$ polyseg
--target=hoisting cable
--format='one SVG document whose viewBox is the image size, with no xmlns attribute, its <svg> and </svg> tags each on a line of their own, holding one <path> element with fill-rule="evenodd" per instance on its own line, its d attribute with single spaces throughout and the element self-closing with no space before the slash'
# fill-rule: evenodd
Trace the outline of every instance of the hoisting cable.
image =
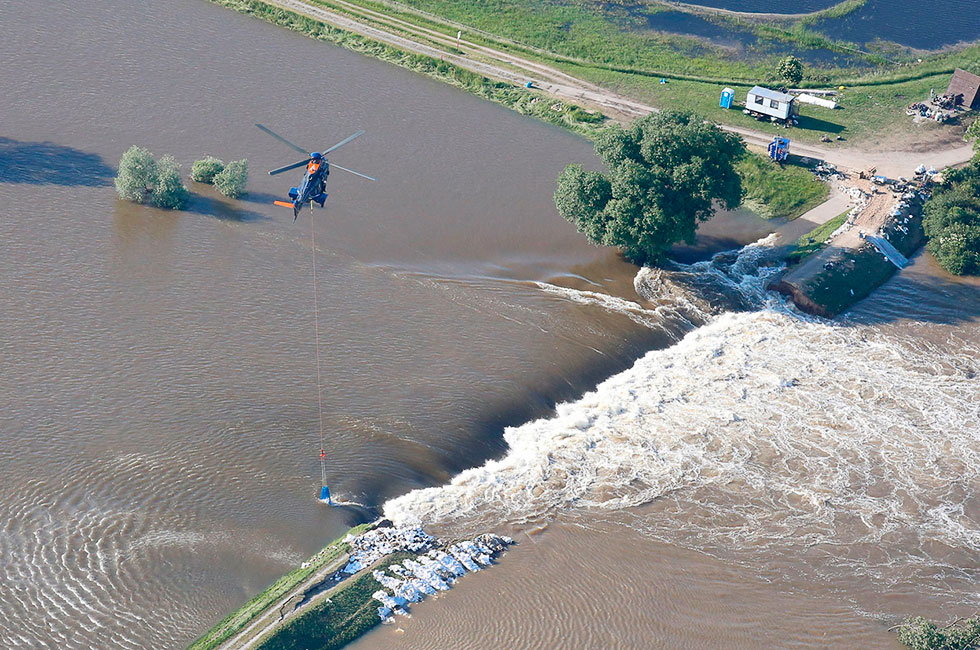
<svg viewBox="0 0 980 650">
<path fill-rule="evenodd" d="M 317 378 L 317 388 L 319 423 L 321 477 L 321 484 L 320 499 L 325 500 L 332 506 L 332 501 L 326 479 L 324 436 L 323 421 L 322 390 L 319 337 L 318 328 L 317 280 L 316 271 L 315 219 L 311 204 L 311 243 L 313 283 L 314 329 L 315 334 L 314 338 Z"/>
</svg>

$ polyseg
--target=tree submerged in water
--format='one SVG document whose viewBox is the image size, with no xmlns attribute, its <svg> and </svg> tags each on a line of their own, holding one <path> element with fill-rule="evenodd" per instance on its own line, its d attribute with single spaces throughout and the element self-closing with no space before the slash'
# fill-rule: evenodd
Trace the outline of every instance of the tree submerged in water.
<svg viewBox="0 0 980 650">
<path fill-rule="evenodd" d="M 627 128 L 613 127 L 600 134 L 594 148 L 609 171 L 608 176 L 594 171 L 586 171 L 579 165 L 569 165 L 559 176 L 554 197 L 559 213 L 596 245 L 620 246 L 628 258 L 639 263 L 660 262 L 672 245 L 678 242 L 693 243 L 698 225 L 714 216 L 716 200 L 727 209 L 738 207 L 742 197 L 742 185 L 734 164 L 745 154 L 745 146 L 740 137 L 725 132 L 692 113 L 667 111 L 637 120 Z"/>
<path fill-rule="evenodd" d="M 196 182 L 207 183 L 212 183 L 215 176 L 224 170 L 225 166 L 224 162 L 217 158 L 212 156 L 206 156 L 206 157 L 193 163 L 191 170 L 191 179 Z"/>
<path fill-rule="evenodd" d="M 213 181 L 214 186 L 222 195 L 232 198 L 237 198 L 245 193 L 247 181 L 247 159 L 243 159 L 238 161 L 232 161 L 222 170 L 214 176 Z"/>
<path fill-rule="evenodd" d="M 124 153 L 120 161 L 118 174 L 115 180 L 115 187 L 120 198 L 138 203 L 148 203 L 158 207 L 177 210 L 184 209 L 188 203 L 190 194 L 180 177 L 180 168 L 173 156 L 165 156 L 157 161 L 148 150 L 134 145 Z"/>
<path fill-rule="evenodd" d="M 974 617 L 960 620 L 944 627 L 940 627 L 922 617 L 915 617 L 906 620 L 898 629 L 898 639 L 910 650 L 975 650 L 980 649 L 980 617 Z"/>
</svg>

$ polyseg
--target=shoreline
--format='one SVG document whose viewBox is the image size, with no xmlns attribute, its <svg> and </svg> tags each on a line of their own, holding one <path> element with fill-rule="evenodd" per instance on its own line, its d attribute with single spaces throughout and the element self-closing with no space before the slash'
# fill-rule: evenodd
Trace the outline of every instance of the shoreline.
<svg viewBox="0 0 980 650">
<path fill-rule="evenodd" d="M 378 519 L 353 528 L 225 618 L 188 646 L 188 650 L 271 650 L 304 647 L 313 642 L 321 650 L 334 650 L 344 646 L 397 615 L 407 615 L 408 604 L 422 601 L 425 596 L 448 590 L 458 578 L 490 566 L 514 542 L 510 537 L 482 534 L 473 539 L 448 542 L 431 537 L 418 528 L 397 528 L 388 520 Z M 306 577 L 298 578 L 298 574 L 305 571 Z"/>
</svg>

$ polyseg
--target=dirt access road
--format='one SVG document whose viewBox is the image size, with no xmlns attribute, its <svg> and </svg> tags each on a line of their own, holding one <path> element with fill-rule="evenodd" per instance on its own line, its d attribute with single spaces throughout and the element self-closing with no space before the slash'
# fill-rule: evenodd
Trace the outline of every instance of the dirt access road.
<svg viewBox="0 0 980 650">
<path fill-rule="evenodd" d="M 339 10 L 331 10 L 299 0 L 266 0 L 268 4 L 275 5 L 400 49 L 441 59 L 484 76 L 522 86 L 530 80 L 537 89 L 559 100 L 578 104 L 599 110 L 611 118 L 624 123 L 657 111 L 656 107 L 628 98 L 541 63 L 532 61 L 504 50 L 476 44 L 461 38 L 458 52 L 454 37 L 342 0 L 332 0 Z M 968 142 L 953 147 L 942 145 L 928 151 L 870 151 L 794 143 L 791 148 L 794 154 L 823 160 L 848 169 L 862 169 L 872 166 L 877 167 L 879 173 L 891 176 L 910 176 L 913 169 L 921 162 L 939 169 L 968 161 L 974 152 Z M 725 130 L 740 135 L 750 145 L 765 148 L 772 139 L 770 134 L 739 127 L 718 125 Z M 409 7 L 399 6 L 399 10 L 410 11 Z"/>
</svg>

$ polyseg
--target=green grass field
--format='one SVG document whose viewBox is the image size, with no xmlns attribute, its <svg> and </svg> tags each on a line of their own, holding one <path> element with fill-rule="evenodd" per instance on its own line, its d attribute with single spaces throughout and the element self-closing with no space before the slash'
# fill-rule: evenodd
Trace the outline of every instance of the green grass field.
<svg viewBox="0 0 980 650">
<path fill-rule="evenodd" d="M 810 232 L 800 237 L 794 245 L 793 249 L 787 256 L 787 263 L 798 263 L 811 254 L 823 249 L 826 245 L 825 240 L 839 227 L 845 222 L 850 210 L 848 210 L 825 223 L 817 227 Z"/>
<path fill-rule="evenodd" d="M 717 122 L 787 135 L 811 143 L 826 135 L 860 141 L 871 139 L 875 133 L 908 134 L 955 128 L 929 124 L 915 126 L 902 110 L 910 103 L 927 98 L 930 88 L 944 90 L 954 66 L 980 71 L 980 44 L 945 52 L 885 57 L 876 52 L 856 52 L 854 44 L 832 42 L 807 28 L 816 18 L 763 21 L 708 15 L 710 20 L 732 29 L 749 29 L 767 43 L 793 47 L 803 51 L 811 49 L 840 50 L 860 63 L 860 67 L 808 65 L 802 87 L 846 87 L 840 99 L 841 108 L 833 111 L 807 105 L 801 107 L 802 125 L 789 131 L 742 115 L 740 111 L 718 109 L 719 92 L 728 85 L 736 90 L 736 99 L 743 100 L 746 90 L 757 83 L 775 85 L 774 70 L 777 54 L 756 53 L 745 57 L 690 37 L 666 34 L 646 29 L 630 3 L 587 0 L 557 0 L 543 4 L 534 0 L 405 0 L 401 2 L 370 0 L 346 0 L 451 36 L 461 27 L 467 40 L 505 49 L 561 69 L 576 76 L 662 108 L 694 110 Z M 864 4 L 859 0 L 846 0 L 828 11 L 830 16 L 845 14 Z M 669 8 L 654 2 L 642 5 L 647 14 Z M 335 0 L 312 0 L 336 10 Z M 662 86 L 659 78 L 666 78 L 671 82 Z"/>
<path fill-rule="evenodd" d="M 825 201 L 829 194 L 829 186 L 819 180 L 805 167 L 787 163 L 780 165 L 760 155 L 750 154 L 738 162 L 737 169 L 741 177 L 745 194 L 744 205 L 765 218 L 777 218 L 794 219 Z"/>
</svg>

